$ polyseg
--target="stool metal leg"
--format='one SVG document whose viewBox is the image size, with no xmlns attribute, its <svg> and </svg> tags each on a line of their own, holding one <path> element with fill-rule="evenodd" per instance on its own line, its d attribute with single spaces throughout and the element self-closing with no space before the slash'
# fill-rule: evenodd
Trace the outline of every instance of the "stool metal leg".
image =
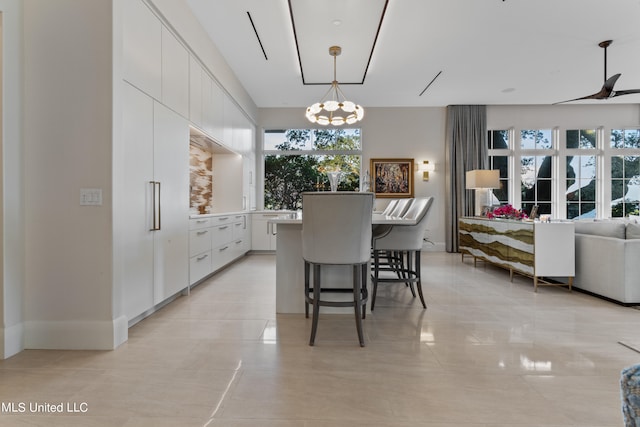
<svg viewBox="0 0 640 427">
<path fill-rule="evenodd" d="M 310 340 L 309 345 L 313 347 L 317 330 L 319 314 L 320 292 L 320 264 L 313 264 L 313 296 L 314 294 L 312 321 L 312 328 Z"/>
<path fill-rule="evenodd" d="M 422 251 L 419 250 L 415 251 L 415 269 L 417 280 L 416 285 L 418 289 L 419 296 L 424 309 L 428 308 L 427 307 L 424 299 L 423 292 L 421 282 L 421 252 Z"/>
<path fill-rule="evenodd" d="M 310 265 L 306 260 L 304 263 L 304 270 L 305 292 L 305 318 L 309 318 L 309 302 L 308 298 L 310 293 Z"/>
<path fill-rule="evenodd" d="M 360 270 L 357 265 L 353 265 L 353 285 L 354 307 L 354 311 L 357 331 L 360 344 L 361 348 L 365 346 L 362 328 L 362 320 L 361 316 L 362 302 L 362 292 L 360 283 L 362 279 L 360 276 Z"/>
</svg>

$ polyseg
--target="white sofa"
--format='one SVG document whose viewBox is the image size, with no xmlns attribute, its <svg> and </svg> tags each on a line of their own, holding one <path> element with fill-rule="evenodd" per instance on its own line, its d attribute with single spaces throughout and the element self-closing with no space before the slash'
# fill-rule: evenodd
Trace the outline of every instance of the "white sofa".
<svg viewBox="0 0 640 427">
<path fill-rule="evenodd" d="M 574 282 L 575 287 L 626 305 L 640 305 L 640 225 L 633 220 L 614 220 L 581 220 L 575 222 L 576 274 Z"/>
</svg>

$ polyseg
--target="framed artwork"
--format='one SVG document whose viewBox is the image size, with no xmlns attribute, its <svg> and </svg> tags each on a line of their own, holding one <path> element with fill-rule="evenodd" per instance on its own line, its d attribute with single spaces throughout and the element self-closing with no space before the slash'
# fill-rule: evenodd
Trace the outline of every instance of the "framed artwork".
<svg viewBox="0 0 640 427">
<path fill-rule="evenodd" d="M 371 159 L 370 164 L 370 169 L 372 176 L 372 187 L 376 197 L 383 198 L 411 198 L 414 194 L 414 182 L 413 178 L 414 172 L 414 164 L 413 159 Z"/>
</svg>

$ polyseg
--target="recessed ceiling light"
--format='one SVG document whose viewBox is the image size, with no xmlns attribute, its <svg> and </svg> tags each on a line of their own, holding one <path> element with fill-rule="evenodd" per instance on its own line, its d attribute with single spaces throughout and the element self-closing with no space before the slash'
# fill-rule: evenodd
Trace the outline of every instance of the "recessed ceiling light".
<svg viewBox="0 0 640 427">
<path fill-rule="evenodd" d="M 501 91 L 503 93 L 508 93 L 513 92 L 517 89 L 513 88 L 506 88 Z"/>
<path fill-rule="evenodd" d="M 336 26 L 340 26 L 342 23 L 342 21 L 338 19 L 335 19 L 332 23 Z"/>
</svg>

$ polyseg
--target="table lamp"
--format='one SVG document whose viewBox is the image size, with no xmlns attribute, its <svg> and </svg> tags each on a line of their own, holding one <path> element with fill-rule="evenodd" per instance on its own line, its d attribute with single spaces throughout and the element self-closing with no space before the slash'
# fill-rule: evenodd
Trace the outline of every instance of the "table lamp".
<svg viewBox="0 0 640 427">
<path fill-rule="evenodd" d="M 466 172 L 466 189 L 472 189 L 476 190 L 475 211 L 475 215 L 482 215 L 483 207 L 480 201 L 481 199 L 481 193 L 486 193 L 486 207 L 490 207 L 492 204 L 492 189 L 496 188 L 500 188 L 499 170 L 472 170 Z"/>
</svg>

